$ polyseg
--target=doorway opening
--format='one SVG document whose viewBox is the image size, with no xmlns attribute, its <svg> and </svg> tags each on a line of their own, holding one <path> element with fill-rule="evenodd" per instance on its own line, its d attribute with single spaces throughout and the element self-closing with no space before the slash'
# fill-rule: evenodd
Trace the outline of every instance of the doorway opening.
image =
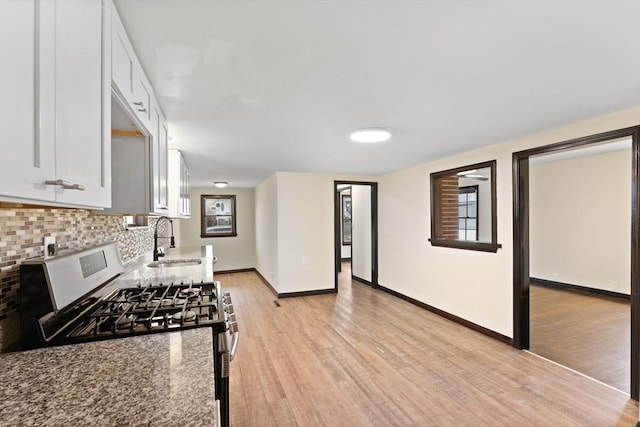
<svg viewBox="0 0 640 427">
<path fill-rule="evenodd" d="M 337 293 L 339 286 L 339 274 L 343 270 L 342 266 L 349 270 L 352 278 L 375 288 L 378 284 L 378 253 L 377 214 L 377 183 L 356 181 L 334 181 L 334 260 L 335 270 L 334 285 Z"/>
<path fill-rule="evenodd" d="M 340 249 L 340 263 L 337 270 L 341 273 L 349 272 L 349 276 L 351 276 L 351 268 L 352 254 L 351 250 L 352 242 L 352 198 L 351 185 L 347 184 L 338 184 L 337 188 L 340 194 L 339 196 L 340 214 L 340 236 L 339 241 Z"/>
<path fill-rule="evenodd" d="M 514 234 L 513 331 L 513 346 L 520 349 L 531 349 L 531 300 L 533 295 L 537 298 L 541 295 L 538 289 L 541 279 L 534 276 L 540 274 L 540 256 L 532 252 L 532 237 L 531 232 L 540 229 L 538 218 L 532 218 L 531 196 L 537 197 L 536 189 L 532 187 L 531 177 L 532 167 L 531 160 L 541 155 L 602 146 L 626 139 L 631 141 L 631 177 L 627 176 L 630 182 L 631 192 L 630 213 L 630 229 L 626 229 L 627 243 L 631 242 L 627 263 L 630 267 L 628 288 L 631 309 L 627 331 L 630 344 L 629 373 L 629 392 L 632 399 L 638 400 L 639 384 L 640 346 L 638 316 L 640 305 L 640 249 L 639 245 L 640 229 L 640 202 L 639 143 L 640 127 L 632 127 L 562 142 L 519 152 L 513 154 L 513 183 Z M 561 280 L 554 280 L 558 273 L 546 273 L 551 275 L 551 279 L 542 279 L 542 284 L 565 285 Z M 578 268 L 572 272 L 583 273 Z M 581 211 L 577 210 L 576 214 L 580 215 Z M 582 189 L 588 193 L 590 189 Z"/>
</svg>

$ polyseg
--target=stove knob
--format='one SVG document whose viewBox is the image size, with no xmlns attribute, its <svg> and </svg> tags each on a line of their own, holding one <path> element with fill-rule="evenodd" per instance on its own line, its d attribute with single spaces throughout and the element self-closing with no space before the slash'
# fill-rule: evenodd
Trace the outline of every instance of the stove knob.
<svg viewBox="0 0 640 427">
<path fill-rule="evenodd" d="M 238 332 L 238 329 L 237 322 L 234 321 L 229 323 L 229 331 L 233 333 Z"/>
<path fill-rule="evenodd" d="M 233 314 L 234 312 L 234 308 L 232 304 L 230 304 L 225 306 L 225 311 L 230 314 Z"/>
</svg>

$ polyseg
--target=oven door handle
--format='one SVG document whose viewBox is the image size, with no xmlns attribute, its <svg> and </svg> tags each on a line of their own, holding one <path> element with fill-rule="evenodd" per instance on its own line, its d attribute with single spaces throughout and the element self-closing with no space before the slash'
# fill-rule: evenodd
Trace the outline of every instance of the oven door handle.
<svg viewBox="0 0 640 427">
<path fill-rule="evenodd" d="M 234 358 L 237 350 L 239 338 L 239 333 L 238 329 L 237 324 L 236 322 L 231 322 L 229 326 L 229 328 L 232 332 L 231 343 L 231 345 L 229 353 L 229 358 L 231 362 Z"/>
</svg>

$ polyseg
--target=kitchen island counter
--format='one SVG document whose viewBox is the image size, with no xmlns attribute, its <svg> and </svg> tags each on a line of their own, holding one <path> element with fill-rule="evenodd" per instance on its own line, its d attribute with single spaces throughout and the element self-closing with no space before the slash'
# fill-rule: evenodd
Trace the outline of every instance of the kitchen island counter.
<svg viewBox="0 0 640 427">
<path fill-rule="evenodd" d="M 1 373 L 0 378 L 0 426 L 78 425 L 105 426 L 216 426 L 216 403 L 214 397 L 214 378 L 211 329 L 207 327 L 181 331 L 146 335 L 40 349 L 22 352 L 0 354 Z"/>
</svg>

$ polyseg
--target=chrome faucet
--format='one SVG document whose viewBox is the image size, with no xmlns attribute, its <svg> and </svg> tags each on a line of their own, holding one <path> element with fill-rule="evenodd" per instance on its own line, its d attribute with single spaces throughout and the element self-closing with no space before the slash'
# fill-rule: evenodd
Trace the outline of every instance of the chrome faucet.
<svg viewBox="0 0 640 427">
<path fill-rule="evenodd" d="M 173 223 L 172 219 L 167 216 L 162 216 L 158 218 L 158 219 L 155 225 L 154 238 L 153 261 L 158 261 L 159 257 L 165 255 L 159 251 L 158 244 L 158 239 L 162 238 L 165 239 L 170 239 L 170 248 L 175 248 L 175 241 L 173 227 Z M 158 224 L 164 219 L 169 221 L 171 225 L 171 237 L 158 237 Z"/>
</svg>

